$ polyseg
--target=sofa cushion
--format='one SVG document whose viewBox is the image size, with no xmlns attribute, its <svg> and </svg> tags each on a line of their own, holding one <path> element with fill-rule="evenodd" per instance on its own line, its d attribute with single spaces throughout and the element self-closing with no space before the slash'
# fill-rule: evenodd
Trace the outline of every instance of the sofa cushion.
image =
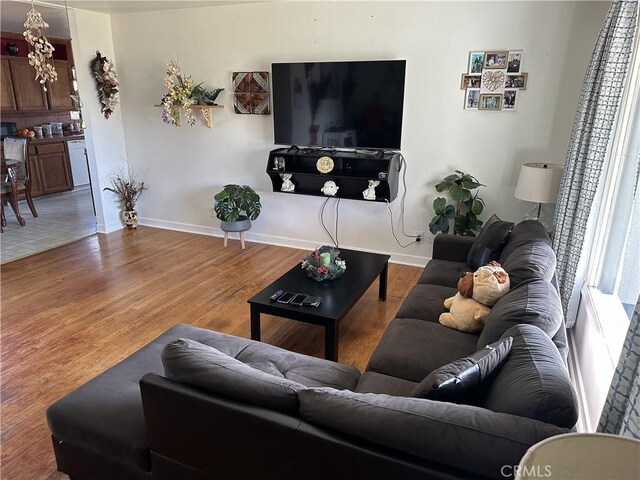
<svg viewBox="0 0 640 480">
<path fill-rule="evenodd" d="M 493 412 L 477 407 L 414 398 L 398 397 L 380 394 L 364 394 L 325 388 L 303 389 L 299 394 L 301 415 L 305 421 L 401 451 L 417 457 L 466 470 L 489 478 L 502 478 L 501 469 L 506 465 L 517 465 L 528 448 L 547 437 L 568 432 L 568 430 L 525 418 Z"/>
<path fill-rule="evenodd" d="M 475 397 L 474 392 L 481 383 L 489 378 L 492 374 L 506 359 L 510 349 L 512 341 L 511 337 L 506 337 L 469 356 L 450 363 L 433 371 L 412 391 L 411 396 L 420 398 L 457 403 L 470 403 L 470 397 Z"/>
<path fill-rule="evenodd" d="M 550 282 L 554 275 L 556 266 L 556 256 L 551 246 L 541 240 L 532 240 L 532 241 L 515 249 L 505 261 L 502 266 L 509 275 L 512 289 L 527 280 L 536 279 L 542 279 Z"/>
<path fill-rule="evenodd" d="M 550 338 L 535 325 L 516 325 L 505 332 L 504 337 L 513 337 L 513 344 L 507 360 L 502 366 L 486 390 L 479 404 L 485 408 L 495 411 L 531 418 L 544 422 L 571 429 L 577 421 L 578 411 L 576 396 L 563 360 Z"/>
<path fill-rule="evenodd" d="M 512 222 L 502 221 L 494 214 L 485 224 L 473 244 L 468 254 L 466 263 L 475 271 L 480 267 L 489 263 L 490 261 L 497 260 L 507 240 L 514 225 Z"/>
<path fill-rule="evenodd" d="M 273 375 L 279 372 L 272 366 L 263 363 L 260 369 L 252 367 L 214 348 L 189 339 L 179 339 L 166 345 L 162 353 L 162 361 L 166 376 L 171 379 L 236 399 L 248 403 L 295 415 L 298 410 L 298 399 L 297 392 L 304 387 L 302 384 L 286 379 L 281 375 Z"/>
<path fill-rule="evenodd" d="M 551 241 L 543 225 L 539 222 L 535 220 L 526 220 L 519 223 L 514 226 L 504 247 L 499 257 L 498 262 L 504 265 L 507 259 L 516 249 L 533 241 L 539 240 L 551 246 Z"/>
<path fill-rule="evenodd" d="M 512 326 L 519 324 L 533 324 L 542 329 L 549 337 L 553 337 L 563 324 L 563 314 L 559 297 L 557 291 L 549 282 L 542 280 L 534 280 L 523 283 L 511 290 L 494 305 L 485 321 L 485 325 L 478 340 L 478 349 L 496 341 Z"/>
<path fill-rule="evenodd" d="M 421 276 L 418 281 L 418 284 L 427 284 L 438 285 L 451 288 L 457 288 L 457 284 L 460 277 L 465 273 L 474 270 L 464 262 L 455 262 L 444 260 L 432 259 L 426 265 Z"/>
<path fill-rule="evenodd" d="M 380 393 L 398 396 L 411 396 L 411 393 L 418 384 L 414 382 L 399 378 L 371 371 L 363 373 L 357 386 L 355 391 L 361 393 Z"/>
<path fill-rule="evenodd" d="M 428 373 L 452 361 L 466 356 L 476 351 L 477 335 L 463 332 L 447 328 L 438 323 L 408 318 L 395 318 L 389 325 L 376 349 L 370 358 L 367 370 L 389 375 L 418 383 L 423 380 Z"/>
<path fill-rule="evenodd" d="M 427 284 L 417 284 L 411 291 L 397 312 L 396 317 L 403 318 L 413 318 L 435 322 L 439 322 L 439 316 L 448 310 L 444 307 L 444 299 L 454 296 L 457 292 L 456 288 Z"/>
</svg>

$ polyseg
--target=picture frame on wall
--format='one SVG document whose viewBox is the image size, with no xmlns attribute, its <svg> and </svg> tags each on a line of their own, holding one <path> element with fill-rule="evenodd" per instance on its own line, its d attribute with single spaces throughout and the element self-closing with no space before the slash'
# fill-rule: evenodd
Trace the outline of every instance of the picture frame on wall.
<svg viewBox="0 0 640 480">
<path fill-rule="evenodd" d="M 507 73 L 519 73 L 521 72 L 523 52 L 520 50 L 518 51 L 509 51 L 507 63 Z"/>
<path fill-rule="evenodd" d="M 481 74 L 484 67 L 485 53 L 484 51 L 470 51 L 469 55 L 468 74 Z"/>
<path fill-rule="evenodd" d="M 509 51 L 493 51 L 491 52 L 485 52 L 485 60 L 484 69 L 502 69 L 507 68 L 507 63 Z"/>
<path fill-rule="evenodd" d="M 480 94 L 478 108 L 480 110 L 485 110 L 500 111 L 502 108 L 503 98 L 503 94 L 485 94 Z"/>
<path fill-rule="evenodd" d="M 507 74 L 505 81 L 505 88 L 514 89 L 526 90 L 527 85 L 528 73 L 521 73 L 516 75 Z"/>
<path fill-rule="evenodd" d="M 516 106 L 516 102 L 518 94 L 518 90 L 505 90 L 503 100 L 503 110 L 514 110 Z"/>
<path fill-rule="evenodd" d="M 479 106 L 480 90 L 479 88 L 467 88 L 465 96 L 465 109 L 475 109 L 477 110 Z"/>
<path fill-rule="evenodd" d="M 462 74 L 461 80 L 461 84 L 460 88 L 463 90 L 469 88 L 481 88 L 481 75 L 474 75 Z"/>
</svg>

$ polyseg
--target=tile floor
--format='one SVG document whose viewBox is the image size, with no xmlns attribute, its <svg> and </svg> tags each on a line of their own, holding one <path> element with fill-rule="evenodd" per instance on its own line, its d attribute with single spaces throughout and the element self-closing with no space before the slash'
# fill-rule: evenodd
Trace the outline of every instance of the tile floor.
<svg viewBox="0 0 640 480">
<path fill-rule="evenodd" d="M 35 198 L 34 203 L 39 216 L 34 219 L 25 201 L 20 201 L 20 211 L 26 222 L 25 227 L 20 226 L 10 206 L 5 206 L 5 214 L 7 221 L 7 225 L 0 237 L 0 263 L 4 263 L 69 243 L 96 232 L 96 219 L 94 215 L 90 190 L 86 189 Z"/>
</svg>

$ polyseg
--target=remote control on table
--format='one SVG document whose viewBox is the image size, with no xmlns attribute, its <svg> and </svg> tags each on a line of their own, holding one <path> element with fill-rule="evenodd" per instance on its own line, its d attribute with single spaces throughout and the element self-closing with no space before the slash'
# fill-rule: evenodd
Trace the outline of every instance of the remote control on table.
<svg viewBox="0 0 640 480">
<path fill-rule="evenodd" d="M 274 294 L 269 297 L 270 301 L 275 301 L 285 292 L 282 290 L 277 290 Z"/>
</svg>

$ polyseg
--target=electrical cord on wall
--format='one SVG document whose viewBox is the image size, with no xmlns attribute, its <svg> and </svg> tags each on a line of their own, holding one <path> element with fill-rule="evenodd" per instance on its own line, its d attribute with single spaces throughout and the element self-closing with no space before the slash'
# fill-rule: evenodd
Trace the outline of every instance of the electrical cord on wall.
<svg viewBox="0 0 640 480">
<path fill-rule="evenodd" d="M 406 161 L 400 152 L 394 152 L 400 156 L 400 161 L 398 167 L 398 172 L 402 172 L 402 177 L 403 191 L 400 202 L 400 218 L 402 231 L 402 235 L 407 238 L 417 239 L 421 237 L 417 235 L 409 235 L 405 232 L 404 217 L 407 188 L 406 178 L 407 170 Z M 340 198 L 337 198 L 335 214 L 335 239 L 327 227 L 324 220 L 324 212 L 327 204 L 331 197 L 327 197 L 321 206 L 320 215 L 321 224 L 324 230 L 330 238 L 335 247 L 339 248 L 339 234 L 338 230 L 339 224 L 339 214 Z M 393 219 L 393 213 L 388 200 L 386 200 L 387 210 L 389 211 L 392 234 L 398 245 L 403 249 L 420 242 L 414 240 L 404 246 L 396 235 Z"/>
<path fill-rule="evenodd" d="M 407 191 L 406 177 L 407 167 L 404 157 L 400 152 L 395 152 L 400 155 L 400 160 L 398 168 L 398 172 L 402 171 L 403 195 L 402 193 L 400 204 L 400 215 L 402 234 L 404 237 L 416 239 L 421 236 L 415 235 L 410 235 L 406 234 L 405 229 L 404 220 L 405 202 Z M 393 214 L 388 199 L 386 202 L 388 211 L 390 216 L 390 221 L 392 234 L 398 245 L 402 248 L 406 248 L 419 242 L 415 240 L 405 245 L 402 244 L 396 235 L 393 220 Z"/>
<path fill-rule="evenodd" d="M 339 198 L 336 207 L 336 214 L 335 231 L 335 235 L 336 235 L 335 239 L 328 229 L 324 221 L 324 211 L 327 204 L 331 197 L 327 197 L 321 206 L 320 217 L 323 228 L 330 238 L 335 247 L 338 248 L 339 245 L 338 240 L 338 230 L 339 210 L 339 206 L 340 200 Z"/>
<path fill-rule="evenodd" d="M 337 249 L 339 246 L 338 230 L 339 222 L 339 208 L 341 199 L 339 198 L 338 197 L 336 204 L 336 211 L 335 216 L 336 214 L 335 225 L 335 235 L 336 241 L 335 245 Z"/>
</svg>

